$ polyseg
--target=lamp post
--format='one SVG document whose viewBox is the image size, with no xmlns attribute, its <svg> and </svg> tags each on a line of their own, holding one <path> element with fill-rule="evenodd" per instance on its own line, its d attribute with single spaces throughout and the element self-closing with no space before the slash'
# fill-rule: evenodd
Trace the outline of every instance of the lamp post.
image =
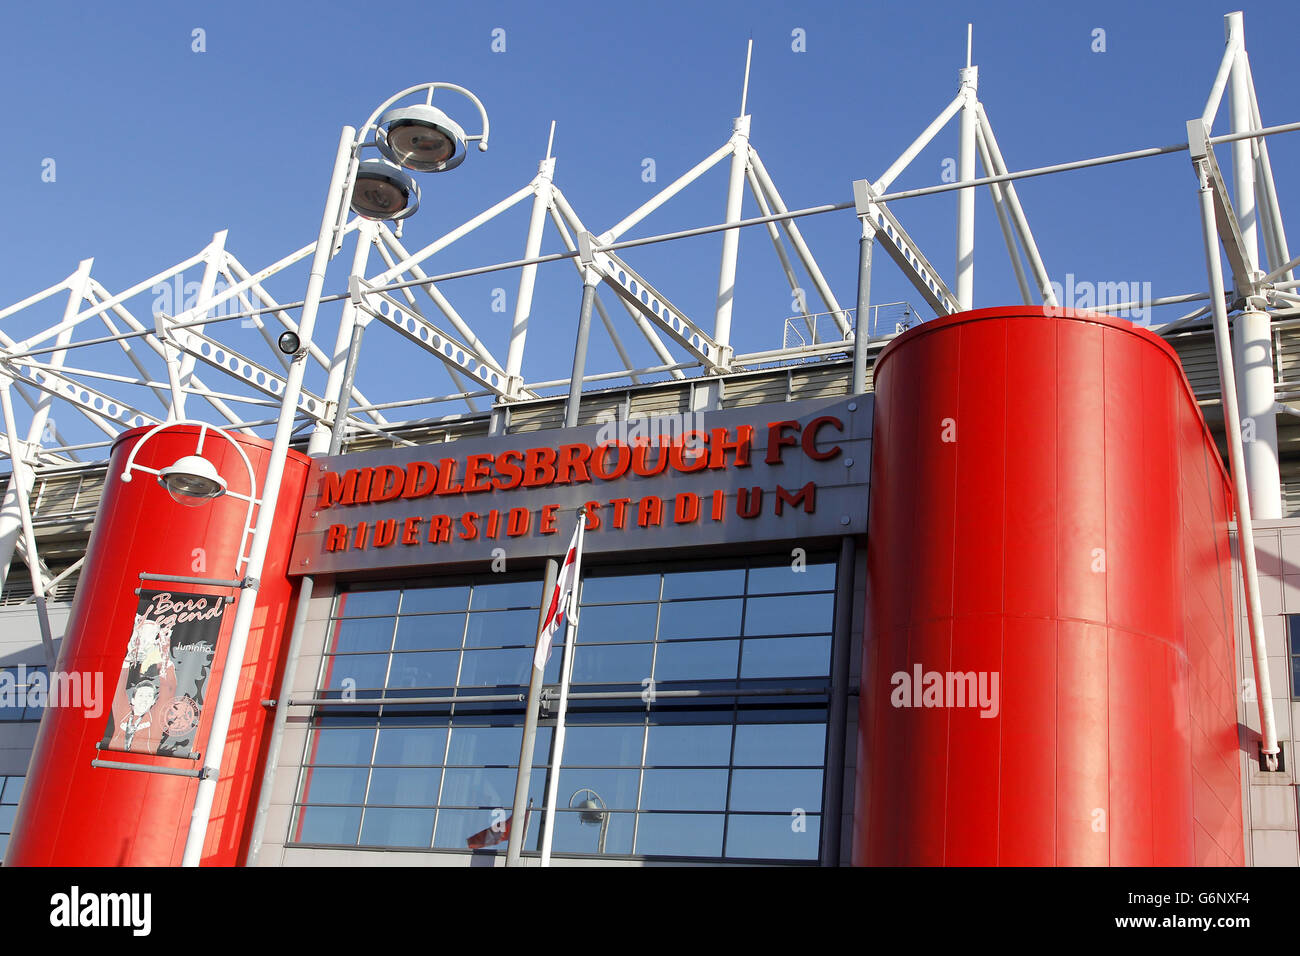
<svg viewBox="0 0 1300 956">
<path fill-rule="evenodd" d="M 470 141 L 478 141 L 480 152 L 488 149 L 489 119 L 481 102 L 472 92 L 453 84 L 434 82 L 412 86 L 390 97 L 375 110 L 359 130 L 345 125 L 339 140 L 295 342 L 282 335 L 278 347 L 294 356 L 288 370 L 262 495 L 266 507 L 259 508 L 217 704 L 181 865 L 199 866 L 258 591 L 310 345 L 329 259 L 340 247 L 348 208 L 365 219 L 394 220 L 409 217 L 419 206 L 419 188 L 401 167 L 429 173 L 454 168 L 464 161 Z M 431 103 L 439 88 L 462 95 L 475 105 L 482 121 L 482 133 L 470 134 Z M 347 370 L 338 360 L 341 351 L 356 333 L 349 325 L 351 306 L 345 306 L 324 398 L 336 401 L 336 416 L 346 414 L 346 402 L 339 393 Z M 268 768 L 278 754 L 285 724 L 283 703 L 276 710 L 268 753 Z M 318 422 L 308 447 L 309 455 L 339 449 L 330 447 L 330 429 Z M 301 634 L 303 614 L 295 619 L 284 686 L 288 687 Z M 397 101 L 420 92 L 426 93 L 425 103 L 390 109 Z M 252 854 L 256 852 L 265 815 L 263 805 L 257 812 Z M 309 600 L 314 582 L 306 575 L 300 585 L 299 604 Z M 360 151 L 372 144 L 386 159 L 361 161 Z M 264 780 L 262 801 L 269 799 L 269 780 Z M 375 133 L 374 143 L 365 142 L 371 130 Z"/>
</svg>

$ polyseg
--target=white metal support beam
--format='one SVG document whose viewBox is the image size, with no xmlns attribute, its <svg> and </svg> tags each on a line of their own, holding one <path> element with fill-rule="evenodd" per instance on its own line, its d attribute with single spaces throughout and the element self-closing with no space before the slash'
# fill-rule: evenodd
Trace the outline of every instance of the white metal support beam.
<svg viewBox="0 0 1300 956">
<path fill-rule="evenodd" d="M 876 192 L 866 180 L 858 180 L 853 183 L 856 210 L 867 226 L 871 228 L 882 246 L 937 315 L 948 315 L 962 310 L 961 304 L 917 245 L 886 206 L 875 201 Z"/>
</svg>

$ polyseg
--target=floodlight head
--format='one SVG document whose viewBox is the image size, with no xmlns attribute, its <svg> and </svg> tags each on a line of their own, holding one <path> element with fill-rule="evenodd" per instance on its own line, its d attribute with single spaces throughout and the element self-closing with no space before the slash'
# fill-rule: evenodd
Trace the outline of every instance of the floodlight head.
<svg viewBox="0 0 1300 956">
<path fill-rule="evenodd" d="M 593 799 L 589 797 L 578 804 L 580 822 L 586 824 L 601 824 L 605 818 L 605 809 Z"/>
<path fill-rule="evenodd" d="M 277 345 L 280 351 L 286 355 L 295 355 L 299 350 L 301 343 L 299 336 L 292 331 L 285 330 L 279 337 L 277 341 Z"/>
<path fill-rule="evenodd" d="M 370 159 L 359 162 L 351 200 L 351 208 L 359 217 L 379 221 L 393 221 L 403 219 L 411 215 L 418 209 L 420 195 L 418 186 L 410 176 L 396 166 L 383 159 Z"/>
<path fill-rule="evenodd" d="M 199 455 L 188 455 L 178 459 L 175 463 L 160 470 L 157 479 L 176 502 L 187 507 L 197 507 L 226 493 L 226 481 L 219 476 L 212 462 Z"/>
<path fill-rule="evenodd" d="M 389 110 L 380 117 L 376 130 L 376 144 L 382 154 L 395 164 L 411 170 L 423 172 L 440 172 L 454 168 L 464 161 L 466 154 L 466 135 L 462 127 L 437 108 L 422 103 Z"/>
</svg>

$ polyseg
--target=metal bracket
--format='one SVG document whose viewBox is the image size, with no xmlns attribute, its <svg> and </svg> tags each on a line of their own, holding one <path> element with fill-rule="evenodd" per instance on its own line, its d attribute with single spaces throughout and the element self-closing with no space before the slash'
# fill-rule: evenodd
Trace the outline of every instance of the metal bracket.
<svg viewBox="0 0 1300 956">
<path fill-rule="evenodd" d="M 853 182 L 855 209 L 859 216 L 874 232 L 876 238 L 937 315 L 947 315 L 961 311 L 960 303 L 914 241 L 887 207 L 874 201 L 875 193 L 870 183 L 864 179 Z"/>
<path fill-rule="evenodd" d="M 1209 141 L 1209 129 L 1203 120 L 1198 118 L 1187 122 L 1188 149 L 1193 165 L 1204 178 L 1211 191 L 1217 231 L 1233 273 L 1234 293 L 1240 297 L 1249 298 L 1260 294 L 1264 273 L 1251 270 L 1244 240 L 1228 192 L 1226 184 Z"/>
</svg>

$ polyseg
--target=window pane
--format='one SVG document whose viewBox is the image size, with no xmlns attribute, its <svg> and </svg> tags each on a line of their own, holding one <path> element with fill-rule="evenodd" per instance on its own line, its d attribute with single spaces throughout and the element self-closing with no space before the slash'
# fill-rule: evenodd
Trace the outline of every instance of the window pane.
<svg viewBox="0 0 1300 956">
<path fill-rule="evenodd" d="M 462 810 L 456 809 L 439 810 L 434 843 L 436 848 L 466 850 L 469 837 L 492 827 L 494 823 L 501 823 L 510 816 L 510 807 L 503 808 Z M 528 816 L 528 828 L 523 845 L 525 849 L 536 849 L 542 815 L 539 802 Z M 484 848 L 488 852 L 505 852 L 507 841 Z M 494 809 L 503 809 L 507 813 L 505 818 L 493 813 Z"/>
<path fill-rule="evenodd" d="M 517 774 L 514 768 L 472 769 L 449 769 L 444 772 L 443 792 L 441 802 L 443 806 L 494 808 L 509 808 L 513 806 L 514 790 Z M 530 775 L 530 789 L 541 782 L 537 780 L 540 775 Z"/>
<path fill-rule="evenodd" d="M 449 649 L 461 648 L 466 618 L 465 614 L 436 614 L 432 615 L 417 615 L 399 618 L 394 646 L 398 650 Z"/>
<path fill-rule="evenodd" d="M 336 626 L 335 640 L 333 650 L 342 653 L 372 651 L 388 651 L 392 643 L 395 620 L 391 618 L 360 618 L 339 621 Z"/>
<path fill-rule="evenodd" d="M 512 611 L 496 611 L 470 614 L 465 643 L 465 647 L 535 647 L 538 625 L 539 611 L 534 608 Z"/>
<path fill-rule="evenodd" d="M 12 776 L 4 778 L 3 793 L 0 797 L 0 802 L 7 804 L 17 804 L 24 787 L 25 781 L 25 776 Z"/>
<path fill-rule="evenodd" d="M 328 689 L 337 689 L 345 687 L 344 681 L 350 679 L 355 683 L 350 686 L 354 689 L 378 689 L 384 687 L 389 659 L 389 654 L 377 654 L 347 655 L 326 658 L 326 676 L 324 686 Z"/>
<path fill-rule="evenodd" d="M 815 676 L 826 676 L 829 672 L 831 640 L 829 635 L 812 637 L 778 638 L 745 641 L 742 658 L 741 677 L 748 678 Z"/>
<path fill-rule="evenodd" d="M 747 591 L 751 594 L 758 594 L 782 592 L 804 592 L 834 589 L 836 569 L 835 563 L 809 564 L 801 571 L 796 571 L 789 563 L 770 567 L 752 567 L 749 572 Z"/>
<path fill-rule="evenodd" d="M 670 573 L 664 575 L 663 598 L 710 597 L 744 594 L 745 572 L 743 568 Z"/>
<path fill-rule="evenodd" d="M 791 812 L 796 809 L 811 813 L 820 811 L 823 770 L 734 770 L 732 779 L 729 809 Z"/>
<path fill-rule="evenodd" d="M 800 816 L 792 815 L 732 815 L 728 818 L 727 843 L 727 857 L 814 860 L 818 858 L 820 838 L 820 817 L 815 815 Z"/>
<path fill-rule="evenodd" d="M 572 683 L 640 683 L 651 676 L 652 644 L 632 644 L 628 645 L 614 645 L 578 646 L 574 660 Z"/>
<path fill-rule="evenodd" d="M 455 726 L 452 730 L 450 747 L 447 760 L 448 765 L 476 767 L 495 766 L 517 767 L 522 743 L 522 728 L 517 726 Z"/>
<path fill-rule="evenodd" d="M 470 606 L 473 610 L 519 608 L 530 608 L 537 612 L 540 607 L 543 581 L 539 579 L 481 584 L 476 584 L 473 589 Z"/>
<path fill-rule="evenodd" d="M 661 640 L 681 638 L 730 637 L 739 636 L 740 630 L 742 601 L 738 599 L 709 601 L 691 601 L 664 604 L 661 609 L 659 635 Z"/>
<path fill-rule="evenodd" d="M 640 767 L 644 729 L 640 724 L 628 726 L 571 726 L 566 730 L 563 761 L 566 766 L 627 766 Z"/>
<path fill-rule="evenodd" d="M 695 726 L 691 725 L 654 725 L 649 728 L 646 760 L 647 766 L 702 765 L 727 766 L 729 759 L 732 727 L 728 725 Z"/>
<path fill-rule="evenodd" d="M 443 727 L 380 727 L 375 757 L 375 765 L 433 766 L 442 765 L 445 752 L 447 730 Z"/>
<path fill-rule="evenodd" d="M 659 604 L 640 604 L 584 606 L 580 609 L 577 639 L 579 643 L 636 642 L 654 641 Z"/>
<path fill-rule="evenodd" d="M 636 853 L 647 855 L 702 856 L 720 856 L 722 848 L 723 814 L 689 814 L 639 813 Z"/>
<path fill-rule="evenodd" d="M 448 611 L 462 611 L 467 609 L 470 589 L 468 585 L 461 586 L 406 589 L 403 593 L 400 612 L 404 615 Z"/>
<path fill-rule="evenodd" d="M 632 850 L 635 813 L 606 812 L 601 822 L 583 822 L 581 811 L 557 808 L 553 837 L 553 848 L 556 852 L 577 853 L 596 855 L 601 852 L 600 847 L 603 830 L 603 854 L 629 854 Z"/>
<path fill-rule="evenodd" d="M 307 843 L 355 845 L 362 812 L 361 808 L 333 807 L 301 807 L 299 811 L 297 842 Z"/>
<path fill-rule="evenodd" d="M 832 631 L 833 625 L 834 594 L 797 595 L 749 599 L 746 610 L 745 625 L 745 635 L 807 634 Z"/>
<path fill-rule="evenodd" d="M 313 764 L 326 764 L 361 765 L 370 763 L 375 736 L 375 726 L 371 725 L 362 727 L 322 727 L 316 730 L 313 746 L 310 752 L 310 759 Z"/>
<path fill-rule="evenodd" d="M 327 769 L 312 769 L 307 771 L 302 802 L 316 804 L 359 804 L 363 802 L 369 769 L 364 767 L 357 768 Z"/>
<path fill-rule="evenodd" d="M 570 768 L 566 766 L 560 773 L 558 788 L 560 805 L 567 805 L 568 800 L 580 790 L 589 789 L 595 792 L 599 798 L 598 802 L 614 810 L 631 810 L 636 808 L 640 770 Z M 583 794 L 574 800 L 575 805 L 589 795 Z"/>
<path fill-rule="evenodd" d="M 825 724 L 750 724 L 737 726 L 734 762 L 736 766 L 822 766 L 824 762 L 825 740 Z"/>
<path fill-rule="evenodd" d="M 740 644 L 739 640 L 669 643 L 659 645 L 655 668 L 655 678 L 659 681 L 730 679 L 736 678 Z"/>
<path fill-rule="evenodd" d="M 435 814 L 433 810 L 393 809 L 378 809 L 371 808 L 365 812 L 360 844 L 370 846 L 413 847 L 427 847 L 431 845 Z"/>
<path fill-rule="evenodd" d="M 460 655 L 458 651 L 435 651 L 431 652 L 409 652 L 393 654 L 387 687 L 394 688 L 416 687 L 421 688 L 451 688 L 455 686 Z"/>
<path fill-rule="evenodd" d="M 437 801 L 442 772 L 436 769 L 424 768 L 401 769 L 397 768 L 377 768 L 372 773 L 366 802 L 371 805 L 435 806 Z"/>
<path fill-rule="evenodd" d="M 642 786 L 642 808 L 650 810 L 724 810 L 727 798 L 727 769 L 711 770 L 646 770 Z"/>
<path fill-rule="evenodd" d="M 581 598 L 583 605 L 644 601 L 656 601 L 659 597 L 660 574 L 645 574 L 643 575 L 631 575 L 591 577 L 585 579 L 582 585 Z"/>
<path fill-rule="evenodd" d="M 531 648 L 499 650 L 468 650 L 464 652 L 460 680 L 460 687 L 509 686 L 528 684 L 531 674 L 533 653 Z M 555 653 L 554 658 L 560 657 Z"/>
<path fill-rule="evenodd" d="M 356 591 L 346 592 L 340 595 L 335 614 L 336 617 L 351 617 L 395 614 L 398 608 L 399 590 L 378 590 L 376 591 Z"/>
<path fill-rule="evenodd" d="M 14 819 L 16 815 L 17 807 L 12 805 L 0 806 L 0 832 L 11 833 Z"/>
</svg>

